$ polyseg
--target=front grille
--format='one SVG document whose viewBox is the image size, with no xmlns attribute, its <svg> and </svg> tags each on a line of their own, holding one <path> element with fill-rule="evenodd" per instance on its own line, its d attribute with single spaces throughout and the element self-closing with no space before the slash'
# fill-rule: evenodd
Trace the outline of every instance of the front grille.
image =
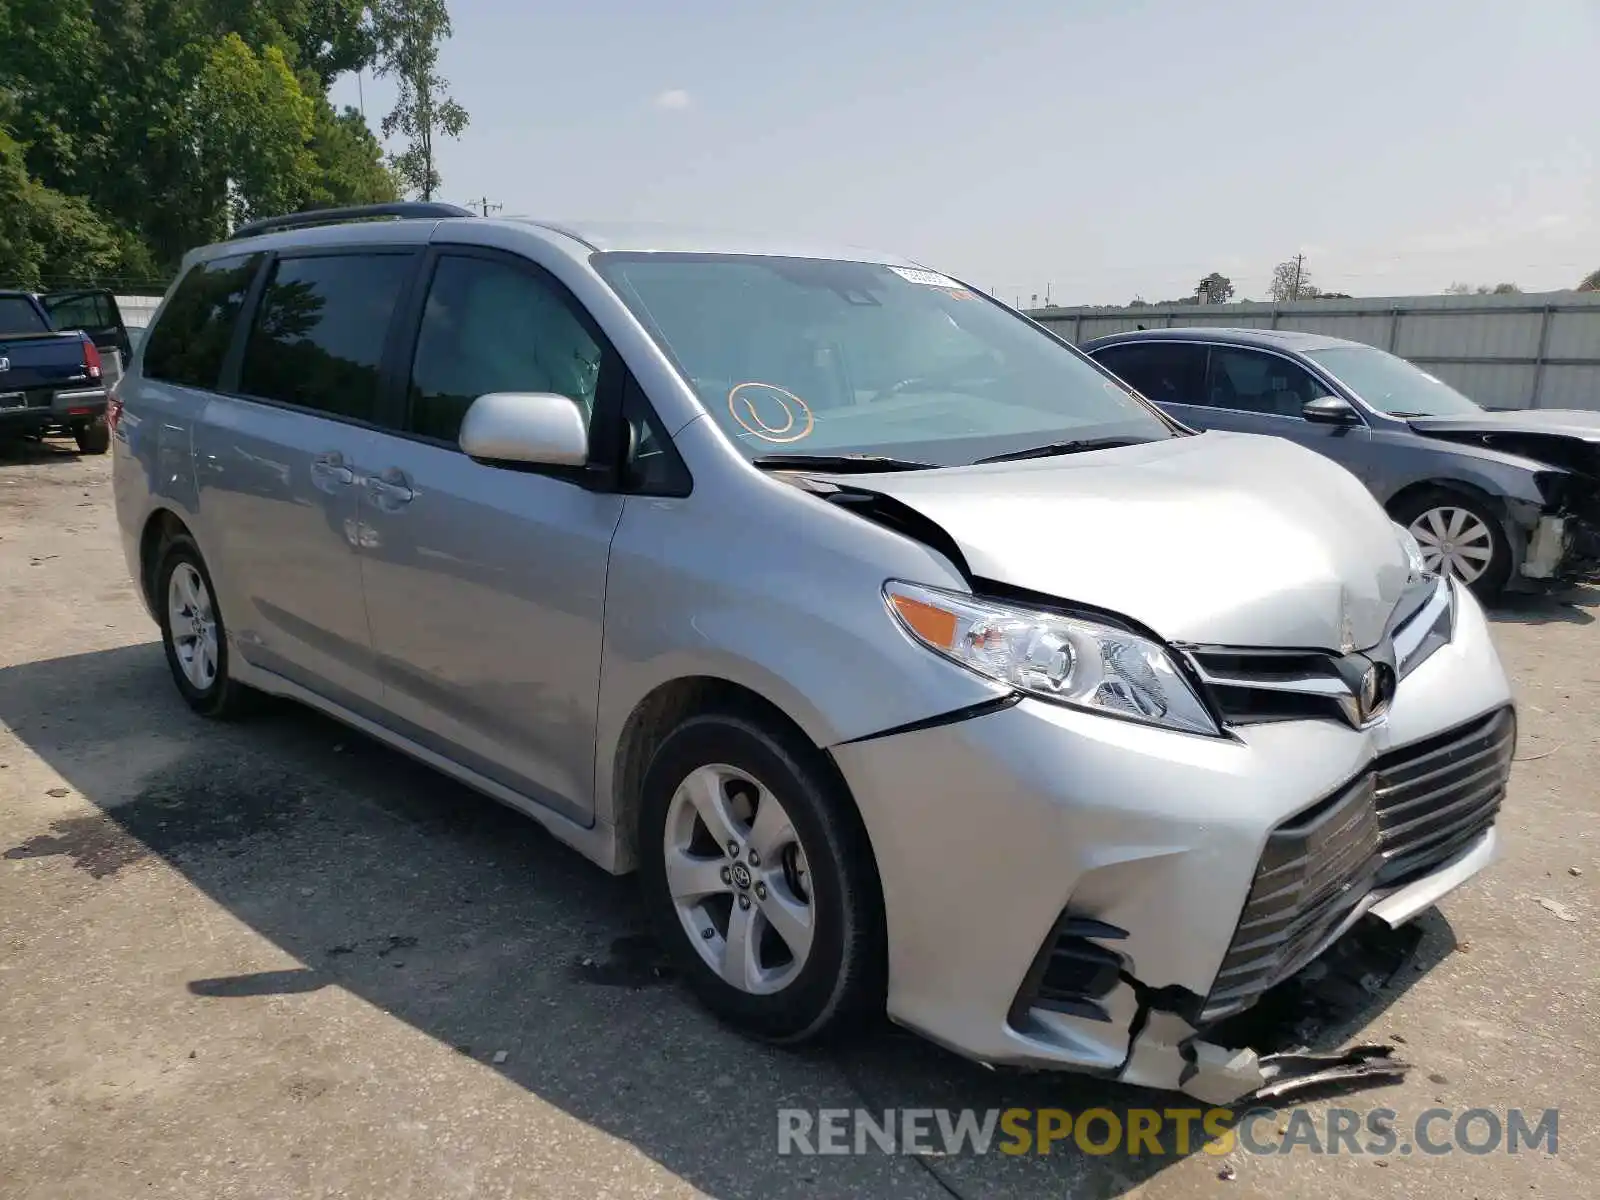
<svg viewBox="0 0 1600 1200">
<path fill-rule="evenodd" d="M 1376 810 L 1382 830 L 1384 861 L 1379 883 L 1393 883 L 1445 859 L 1470 842 L 1492 824 L 1505 790 L 1515 746 L 1515 717 L 1508 708 L 1463 727 L 1382 755 L 1374 765 Z"/>
<path fill-rule="evenodd" d="M 1492 825 L 1504 792 L 1515 744 L 1515 716 L 1506 708 L 1424 741 L 1384 753 L 1366 772 L 1334 794 L 1282 824 L 1269 835 L 1231 943 L 1202 1010 L 1201 1022 L 1211 1022 L 1248 1007 L 1268 988 L 1300 970 L 1335 938 L 1374 890 L 1398 885 L 1446 861 Z"/>
<path fill-rule="evenodd" d="M 1438 578 L 1412 587 L 1395 607 L 1384 639 L 1361 654 L 1341 654 L 1319 649 L 1275 649 L 1198 646 L 1186 649 L 1188 661 L 1224 722 L 1231 726 L 1309 719 L 1334 719 L 1357 724 L 1350 709 L 1357 695 L 1352 683 L 1370 662 L 1389 662 L 1399 680 L 1405 678 L 1452 638 L 1454 617 L 1451 584 Z"/>
</svg>

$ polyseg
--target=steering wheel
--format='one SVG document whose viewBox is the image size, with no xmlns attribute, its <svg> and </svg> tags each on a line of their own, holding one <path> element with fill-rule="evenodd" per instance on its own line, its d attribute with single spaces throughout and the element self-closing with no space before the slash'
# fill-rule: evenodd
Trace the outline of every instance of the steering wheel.
<svg viewBox="0 0 1600 1200">
<path fill-rule="evenodd" d="M 963 373 L 974 367 L 982 365 L 997 367 L 998 363 L 993 353 L 985 351 L 954 362 L 937 372 L 930 374 L 905 378 L 883 389 L 872 398 L 873 403 L 894 398 L 912 391 L 925 390 L 932 386 L 946 385 L 964 381 Z M 993 374 L 979 377 L 986 380 L 995 378 Z"/>
</svg>

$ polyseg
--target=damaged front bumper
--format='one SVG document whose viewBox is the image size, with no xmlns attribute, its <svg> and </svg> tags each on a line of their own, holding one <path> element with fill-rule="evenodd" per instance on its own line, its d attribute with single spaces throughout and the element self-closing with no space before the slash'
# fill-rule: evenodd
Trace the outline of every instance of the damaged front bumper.
<svg viewBox="0 0 1600 1200">
<path fill-rule="evenodd" d="M 1486 865 L 1495 853 L 1494 817 L 1514 736 L 1509 688 L 1478 605 L 1463 597 L 1453 639 L 1403 680 L 1384 723 L 1361 731 L 1324 719 L 1238 727 L 1228 739 L 1178 734 L 1031 700 L 960 722 L 836 746 L 832 751 L 861 808 L 882 880 L 890 947 L 890 1017 L 965 1056 L 992 1064 L 1075 1070 L 1223 1102 L 1262 1092 L 1291 1075 L 1331 1070 L 1368 1073 L 1394 1067 L 1382 1054 L 1291 1062 L 1206 1039 L 1206 1033 L 1313 960 L 1363 915 L 1403 924 Z"/>
</svg>

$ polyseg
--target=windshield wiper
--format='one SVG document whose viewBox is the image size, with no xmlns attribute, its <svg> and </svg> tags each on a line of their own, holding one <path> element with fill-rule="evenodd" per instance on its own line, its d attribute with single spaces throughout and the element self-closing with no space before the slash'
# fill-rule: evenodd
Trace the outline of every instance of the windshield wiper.
<svg viewBox="0 0 1600 1200">
<path fill-rule="evenodd" d="M 812 470 L 835 473 L 876 471 L 904 471 L 936 468 L 939 464 L 865 453 L 840 453 L 836 454 L 772 454 L 757 456 L 751 460 L 756 467 L 766 469 Z"/>
<path fill-rule="evenodd" d="M 1153 439 L 1126 437 L 1102 437 L 1059 441 L 1008 452 L 976 460 L 973 465 L 980 465 L 1047 457 L 1142 444 Z"/>
</svg>

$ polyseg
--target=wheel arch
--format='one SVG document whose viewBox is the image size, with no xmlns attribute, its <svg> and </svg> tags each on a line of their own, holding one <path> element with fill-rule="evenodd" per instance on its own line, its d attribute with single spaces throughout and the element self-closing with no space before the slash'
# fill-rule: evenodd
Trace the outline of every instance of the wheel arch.
<svg viewBox="0 0 1600 1200">
<path fill-rule="evenodd" d="M 1483 504 L 1505 525 L 1507 511 L 1504 498 L 1488 490 L 1478 483 L 1454 477 L 1437 477 L 1410 483 L 1390 496 L 1385 503 L 1385 508 L 1392 516 L 1420 497 L 1432 493 L 1456 494 Z"/>
<path fill-rule="evenodd" d="M 154 616 L 160 599 L 155 594 L 155 574 L 160 562 L 163 547 L 177 536 L 186 536 L 193 540 L 193 532 L 178 514 L 166 507 L 157 507 L 147 517 L 140 535 L 139 550 L 139 586 L 147 606 Z"/>
<path fill-rule="evenodd" d="M 815 762 L 848 804 L 850 818 L 858 824 L 869 854 L 873 851 L 861 812 L 833 755 L 810 735 L 800 721 L 775 702 L 749 686 L 715 675 L 682 676 L 660 683 L 638 701 L 623 724 L 611 764 L 610 797 L 617 849 L 614 871 L 619 874 L 633 871 L 638 864 L 639 822 L 643 777 L 658 747 L 686 718 L 713 709 L 745 714 L 790 733 L 815 753 Z M 877 868 L 875 856 L 872 864 L 875 875 Z"/>
</svg>

